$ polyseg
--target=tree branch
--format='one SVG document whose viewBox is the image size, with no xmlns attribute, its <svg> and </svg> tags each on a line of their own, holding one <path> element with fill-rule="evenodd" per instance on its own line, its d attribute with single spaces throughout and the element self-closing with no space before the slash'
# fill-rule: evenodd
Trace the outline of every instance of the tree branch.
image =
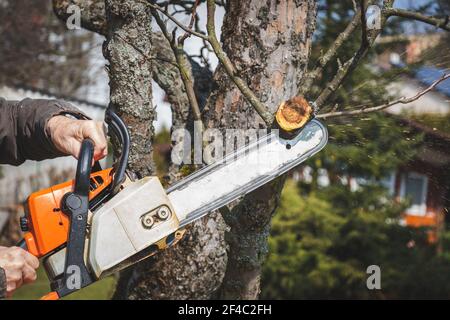
<svg viewBox="0 0 450 320">
<path fill-rule="evenodd" d="M 174 54 L 169 42 L 161 32 L 153 32 L 152 39 L 153 46 L 152 55 L 154 59 L 163 63 L 152 63 L 152 77 L 165 93 L 172 111 L 172 128 L 186 128 L 191 129 L 189 124 L 194 117 L 191 113 L 192 109 L 180 73 Z M 208 96 L 213 86 L 212 72 L 206 67 L 201 66 L 193 60 L 189 58 L 187 69 L 193 80 L 196 99 L 199 105 L 200 111 L 204 108 Z"/>
<path fill-rule="evenodd" d="M 199 4 L 200 0 L 195 0 L 195 1 L 192 7 L 191 18 L 188 28 L 191 29 L 194 27 L 194 23 L 196 22 L 196 18 L 197 14 L 196 11 Z M 191 33 L 185 32 L 185 34 L 178 39 L 178 42 L 182 45 L 183 45 L 185 40 L 189 37 L 190 37 Z"/>
<path fill-rule="evenodd" d="M 106 18 L 105 7 L 105 2 L 102 0 L 53 0 L 52 2 L 54 11 L 57 17 L 64 22 L 71 16 L 71 13 L 68 13 L 68 9 L 70 5 L 75 5 L 79 7 L 81 11 L 81 27 L 90 31 L 106 36 L 107 32 Z"/>
<path fill-rule="evenodd" d="M 346 77 L 353 72 L 362 58 L 364 58 L 369 50 L 373 45 L 377 37 L 382 31 L 388 17 L 386 14 L 386 10 L 392 7 L 394 0 L 389 0 L 384 2 L 384 7 L 381 14 L 380 20 L 380 29 L 365 30 L 362 34 L 367 34 L 367 41 L 363 40 L 357 52 L 339 68 L 332 80 L 327 84 L 318 97 L 315 101 L 315 105 L 318 111 L 336 91 L 341 85 Z"/>
<path fill-rule="evenodd" d="M 151 12 L 166 39 L 169 41 L 171 48 L 174 54 L 176 60 L 176 64 L 179 70 L 181 78 L 184 84 L 189 101 L 193 113 L 194 121 L 201 121 L 201 114 L 197 99 L 194 90 L 194 86 L 189 68 L 187 59 L 183 49 L 183 45 L 184 39 L 180 42 L 175 39 L 175 31 L 171 36 L 168 31 L 164 22 L 161 18 L 158 13 L 155 9 L 151 8 Z"/>
<path fill-rule="evenodd" d="M 440 83 L 450 78 L 450 74 L 444 74 L 442 77 L 435 81 L 428 87 L 424 90 L 409 98 L 403 97 L 398 99 L 381 105 L 370 107 L 363 107 L 360 109 L 356 110 L 333 112 L 322 114 L 317 115 L 317 118 L 328 119 L 328 118 L 346 116 L 351 116 L 370 113 L 383 110 L 397 104 L 407 104 L 419 99 L 421 97 L 432 90 Z"/>
<path fill-rule="evenodd" d="M 152 8 L 154 10 L 156 10 L 160 12 L 173 22 L 179 27 L 186 32 L 193 35 L 205 40 L 209 40 L 208 37 L 203 34 L 199 32 L 197 32 L 186 26 L 171 15 L 168 12 L 158 5 L 153 3 L 142 0 L 139 0 L 142 2 L 146 4 Z"/>
<path fill-rule="evenodd" d="M 154 10 L 156 10 L 162 13 L 173 22 L 187 33 L 194 35 L 208 42 L 211 46 L 221 64 L 228 75 L 239 89 L 247 100 L 255 109 L 269 127 L 272 123 L 274 118 L 272 114 L 265 105 L 264 106 L 248 86 L 243 79 L 239 77 L 233 64 L 222 49 L 215 33 L 215 17 L 214 19 L 216 1 L 212 0 L 207 0 L 207 27 L 208 37 L 202 34 L 191 29 L 191 27 L 187 27 L 176 19 L 165 10 L 156 4 L 145 2 Z"/>
<path fill-rule="evenodd" d="M 182 81 L 178 67 L 175 61 L 175 57 L 169 43 L 163 34 L 159 32 L 152 33 L 153 54 L 158 61 L 170 61 L 172 62 L 154 63 L 152 65 L 152 76 L 156 83 L 162 88 L 166 95 L 172 111 L 172 124 L 173 128 L 185 127 L 189 115 L 190 103 L 185 91 L 185 87 Z"/>
<path fill-rule="evenodd" d="M 176 19 L 165 10 L 156 4 L 145 2 L 154 10 L 156 10 L 162 13 L 187 33 L 194 35 L 208 42 L 211 46 L 221 64 L 228 75 L 239 89 L 246 99 L 259 114 L 268 126 L 270 126 L 274 119 L 273 115 L 266 106 L 262 104 L 260 100 L 256 96 L 242 78 L 237 75 L 237 72 L 233 64 L 222 49 L 215 33 L 215 17 L 214 19 L 216 1 L 212 0 L 207 0 L 207 27 L 208 37 L 187 27 Z"/>
<path fill-rule="evenodd" d="M 450 31 L 449 14 L 441 18 L 432 16 L 428 16 L 417 12 L 401 9 L 395 8 L 389 8 L 385 10 L 385 13 L 388 17 L 395 16 L 403 18 L 416 20 L 435 26 L 436 28 L 440 28 L 447 31 Z"/>
<path fill-rule="evenodd" d="M 361 24 L 361 35 L 362 37 L 361 42 L 363 46 L 365 46 L 369 45 L 369 41 L 367 33 L 367 24 L 365 12 L 366 12 L 367 4 L 367 0 L 360 0 L 360 11 L 364 14 L 360 14 Z"/>
<path fill-rule="evenodd" d="M 115 105 L 118 115 L 122 118 L 129 128 L 131 141 L 135 141 L 130 148 L 130 154 L 127 168 L 138 177 L 148 176 L 155 172 L 155 168 L 153 160 L 153 148 L 152 141 L 154 134 L 153 122 L 155 118 L 155 109 L 152 103 L 152 61 L 145 58 L 151 55 L 152 45 L 150 40 L 152 35 L 151 22 L 152 17 L 148 9 L 137 0 L 120 1 L 106 0 L 105 7 L 108 23 L 107 38 L 103 48 L 103 54 L 109 63 L 108 69 L 109 73 L 110 97 L 110 104 Z M 134 43 L 132 48 L 129 44 Z"/>
<path fill-rule="evenodd" d="M 355 13 L 352 19 L 343 32 L 338 35 L 334 42 L 322 56 L 320 56 L 316 63 L 315 62 L 316 67 L 306 75 L 305 79 L 300 86 L 299 90 L 298 95 L 304 95 L 310 90 L 312 85 L 316 79 L 323 74 L 324 69 L 328 62 L 335 58 L 339 49 L 342 45 L 353 33 L 361 21 L 361 9 L 359 8 Z"/>
</svg>

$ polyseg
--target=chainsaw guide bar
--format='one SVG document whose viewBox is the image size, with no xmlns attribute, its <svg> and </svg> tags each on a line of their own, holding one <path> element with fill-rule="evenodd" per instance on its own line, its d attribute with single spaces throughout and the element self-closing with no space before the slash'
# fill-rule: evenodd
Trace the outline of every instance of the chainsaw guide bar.
<svg viewBox="0 0 450 320">
<path fill-rule="evenodd" d="M 270 133 L 218 161 L 199 170 L 176 183 L 167 190 L 168 196 L 181 221 L 179 227 L 183 227 L 204 216 L 211 211 L 216 210 L 263 185 L 297 166 L 321 150 L 326 144 L 328 140 L 328 133 L 322 123 L 317 120 L 312 120 L 304 127 L 300 133 L 290 140 L 284 139 L 275 132 Z"/>
</svg>

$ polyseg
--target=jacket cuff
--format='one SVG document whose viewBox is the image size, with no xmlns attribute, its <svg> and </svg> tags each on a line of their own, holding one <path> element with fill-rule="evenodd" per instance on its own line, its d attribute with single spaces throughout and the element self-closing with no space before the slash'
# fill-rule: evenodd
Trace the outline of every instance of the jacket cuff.
<svg viewBox="0 0 450 320">
<path fill-rule="evenodd" d="M 34 131 L 41 135 L 40 139 L 45 146 L 49 150 L 54 154 L 58 156 L 65 156 L 65 154 L 56 149 L 48 132 L 47 128 L 47 124 L 50 119 L 55 116 L 64 115 L 70 115 L 78 119 L 90 120 L 91 118 L 75 107 L 69 103 L 59 100 L 50 100 L 48 108 L 46 108 L 43 114 L 39 119 L 36 125 L 38 126 L 38 130 Z"/>
<path fill-rule="evenodd" d="M 7 283 L 6 279 L 6 275 L 4 269 L 0 267 L 0 299 L 5 299 L 6 297 Z"/>
</svg>

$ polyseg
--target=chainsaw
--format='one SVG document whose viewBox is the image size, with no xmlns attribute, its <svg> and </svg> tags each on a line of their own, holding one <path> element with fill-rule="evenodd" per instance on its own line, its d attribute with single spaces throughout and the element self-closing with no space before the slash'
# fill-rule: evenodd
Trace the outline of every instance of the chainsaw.
<svg viewBox="0 0 450 320">
<path fill-rule="evenodd" d="M 157 177 L 145 177 L 141 179 L 132 179 L 126 170 L 130 145 L 130 137 L 126 125 L 111 107 L 106 110 L 105 121 L 108 126 L 108 133 L 116 138 L 120 147 L 120 155 L 111 168 L 102 169 L 97 162 L 92 168 L 94 142 L 86 138 L 82 143 L 76 169 L 75 179 L 31 194 L 26 201 L 25 215 L 20 219 L 24 237 L 19 246 L 41 259 L 49 279 L 52 291 L 41 298 L 45 300 L 55 300 L 68 295 L 101 279 L 174 245 L 182 239 L 187 225 L 245 195 L 297 166 L 318 152 L 326 145 L 328 138 L 326 127 L 313 117 L 298 131 L 287 136 L 280 135 L 273 130 L 211 164 L 189 175 L 165 190 Z M 259 158 L 265 160 L 251 166 L 253 160 Z"/>
</svg>

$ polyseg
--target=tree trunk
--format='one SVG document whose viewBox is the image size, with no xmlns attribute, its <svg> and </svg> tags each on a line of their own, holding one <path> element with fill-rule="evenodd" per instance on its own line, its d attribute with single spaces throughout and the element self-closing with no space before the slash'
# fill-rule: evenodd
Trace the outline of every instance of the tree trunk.
<svg viewBox="0 0 450 320">
<path fill-rule="evenodd" d="M 221 215 L 215 213 L 195 223 L 189 228 L 187 237 L 176 246 L 149 259 L 123 274 L 115 298 L 140 299 L 205 299 L 218 296 L 214 293 L 221 287 L 220 296 L 224 298 L 254 299 L 258 297 L 261 266 L 267 251 L 267 240 L 271 217 L 277 205 L 284 179 L 281 178 L 249 195 L 225 217 L 231 228 L 226 240 L 230 245 L 227 264 L 225 228 Z M 227 7 L 227 13 L 224 21 L 222 37 L 226 53 L 236 65 L 239 72 L 263 102 L 274 112 L 281 101 L 291 98 L 297 91 L 297 86 L 306 69 L 315 22 L 316 8 L 314 1 L 263 1 L 257 0 L 247 1 L 229 0 Z M 218 68 L 214 77 L 217 85 L 211 93 L 203 113 L 209 127 L 230 128 L 260 128 L 265 127 L 264 123 L 243 97 L 222 69 Z"/>
<path fill-rule="evenodd" d="M 283 1 L 261 0 L 244 1 L 230 0 L 227 4 L 227 12 L 222 31 L 222 39 L 224 50 L 236 66 L 239 73 L 263 103 L 274 113 L 281 102 L 294 96 L 298 90 L 297 86 L 306 70 L 310 52 L 317 10 L 315 1 L 307 0 L 300 1 L 290 0 Z M 285 179 L 281 177 L 248 195 L 228 213 L 224 217 L 231 230 L 225 235 L 229 246 L 227 267 L 219 297 L 226 299 L 255 299 L 259 297 L 261 266 L 267 253 L 267 239 L 269 234 L 271 218 L 278 204 L 280 194 Z M 249 129 L 265 128 L 263 121 L 246 101 L 239 91 L 223 72 L 219 70 L 216 75 L 217 89 L 211 96 L 207 118 L 209 127 Z"/>
<path fill-rule="evenodd" d="M 151 85 L 152 73 L 152 60 L 148 59 L 151 51 L 151 14 L 147 6 L 138 0 L 106 0 L 105 5 L 107 21 L 107 38 L 103 48 L 105 58 L 109 61 L 110 95 L 110 102 L 116 106 L 118 113 L 127 125 L 130 132 L 131 144 L 128 168 L 138 177 L 150 175 L 154 172 L 152 157 L 152 140 L 154 132 L 153 123 L 155 116 L 155 110 L 152 104 L 152 89 Z"/>
</svg>

